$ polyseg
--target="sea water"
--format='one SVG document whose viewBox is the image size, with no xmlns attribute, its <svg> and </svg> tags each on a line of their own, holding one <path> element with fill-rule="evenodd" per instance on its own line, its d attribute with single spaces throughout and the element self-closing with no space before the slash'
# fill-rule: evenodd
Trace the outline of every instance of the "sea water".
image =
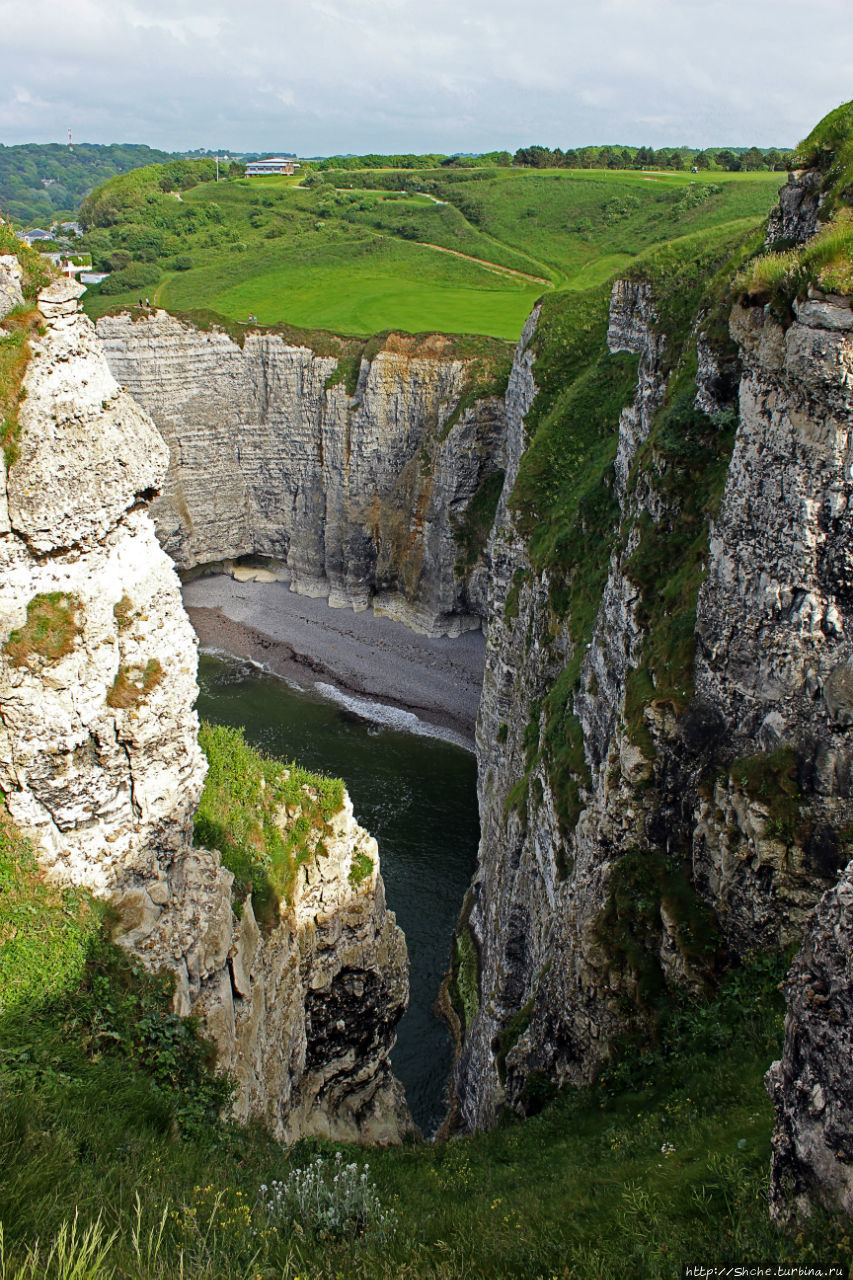
<svg viewBox="0 0 853 1280">
<path fill-rule="evenodd" d="M 457 745 L 417 731 L 419 723 L 387 708 L 303 690 L 244 661 L 202 653 L 199 663 L 199 716 L 216 723 L 244 726 L 248 742 L 270 755 L 298 763 L 308 769 L 342 777 L 351 796 L 357 821 L 378 840 L 387 901 L 405 933 L 410 959 L 410 1007 L 398 1027 L 398 1042 L 391 1056 L 393 1070 L 404 1085 L 411 1112 L 426 1136 L 432 1135 L 444 1115 L 451 1054 L 449 1033 L 432 1010 L 449 960 L 452 932 L 475 862 L 479 833 L 474 755 Z"/>
</svg>

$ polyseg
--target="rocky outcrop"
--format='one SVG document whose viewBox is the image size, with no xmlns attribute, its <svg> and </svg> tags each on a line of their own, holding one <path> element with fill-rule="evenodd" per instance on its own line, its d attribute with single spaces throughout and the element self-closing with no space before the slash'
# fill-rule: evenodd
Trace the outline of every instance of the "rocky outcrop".
<svg viewBox="0 0 853 1280">
<path fill-rule="evenodd" d="M 784 816 L 778 808 L 778 787 L 769 778 L 762 795 L 751 794 L 738 780 L 738 771 L 717 781 L 697 812 L 693 859 L 696 880 L 715 909 L 730 943 L 737 951 L 799 940 L 815 902 L 847 857 L 840 834 L 853 817 L 849 794 L 852 757 L 849 735 L 853 613 L 851 546 L 851 484 L 849 465 L 853 347 L 849 331 L 827 322 L 826 310 L 805 302 L 786 331 L 764 308 L 734 308 L 731 325 L 744 365 L 740 389 L 740 421 L 720 512 L 710 538 L 707 579 L 700 593 L 697 617 L 696 695 L 703 706 L 716 715 L 736 758 L 790 751 L 801 805 Z"/>
<path fill-rule="evenodd" d="M 853 928 L 853 877 L 849 868 L 836 888 L 827 892 L 818 905 L 803 947 L 795 960 L 786 985 L 787 1012 L 784 1054 L 768 1073 L 767 1083 L 777 1116 L 773 1142 L 771 1189 L 771 1210 L 777 1221 L 809 1216 L 817 1205 L 849 1217 L 853 1212 L 853 1069 L 853 951 L 850 944 Z"/>
<path fill-rule="evenodd" d="M 173 456 L 162 496 L 152 508 L 161 542 L 180 569 L 252 555 L 271 557 L 285 565 L 293 590 L 328 598 L 331 606 L 371 607 L 431 635 L 452 634 L 480 625 L 486 609 L 484 575 L 460 567 L 457 536 L 473 498 L 503 464 L 504 409 L 499 398 L 485 398 L 456 413 L 476 374 L 473 362 L 454 357 L 450 340 L 437 335 L 419 340 L 392 334 L 372 359 L 362 359 L 352 395 L 342 378 L 338 358 L 287 343 L 280 335 L 248 331 L 240 345 L 220 329 L 202 332 L 159 311 L 149 318 L 107 317 L 97 323 L 113 374 L 153 416 Z"/>
<path fill-rule="evenodd" d="M 355 825 L 348 800 L 335 820 L 327 854 L 303 869 L 293 900 L 270 933 L 260 936 L 248 901 L 238 917 L 230 900 L 233 878 L 214 853 L 191 847 L 192 819 L 206 772 L 197 739 L 196 641 L 181 603 L 179 579 L 157 540 L 147 507 L 167 474 L 168 451 L 153 422 L 111 375 L 95 332 L 64 283 L 39 301 L 47 327 L 33 343 L 20 410 L 19 455 L 0 488 L 0 784 L 15 824 L 32 837 L 46 873 L 62 882 L 83 885 L 114 902 L 119 914 L 118 939 L 151 966 L 175 973 L 177 1011 L 200 1014 L 219 1050 L 219 1063 L 239 1080 L 238 1115 L 263 1117 L 280 1138 L 319 1134 L 344 1139 L 397 1140 L 410 1124 L 402 1095 L 387 1059 L 408 996 L 405 939 L 386 908 L 375 843 Z M 369 855 L 373 870 L 355 885 L 348 874 L 360 853 Z"/>
<path fill-rule="evenodd" d="M 769 249 L 804 243 L 820 228 L 819 218 L 822 201 L 821 187 L 822 183 L 821 175 L 815 169 L 796 170 L 789 174 L 787 183 L 780 191 L 779 202 L 770 213 L 765 244 Z"/>
<path fill-rule="evenodd" d="M 176 1010 L 201 1016 L 216 1047 L 219 1067 L 232 1073 L 239 1086 L 235 1109 L 238 1118 L 262 1118 L 276 1138 L 288 1142 L 314 1135 L 340 1141 L 395 1142 L 413 1129 L 402 1089 L 390 1070 L 389 1055 L 396 1041 L 396 1025 L 408 1005 L 408 960 L 404 936 L 386 907 L 376 842 L 354 822 L 351 800 L 345 793 L 343 808 L 333 817 L 323 852 L 300 868 L 290 901 L 281 904 L 277 923 L 262 931 L 254 918 L 251 895 L 240 906 L 239 920 L 231 909 L 232 877 L 208 851 L 181 849 L 174 863 L 156 883 L 137 875 L 113 896 L 123 921 L 123 940 L 151 969 L 169 968 L 177 973 Z M 373 869 L 361 881 L 350 873 L 368 858 Z M 283 826 L 294 818 L 281 815 Z"/>
<path fill-rule="evenodd" d="M 462 922 L 476 967 L 477 1003 L 465 1029 L 455 1079 L 461 1117 L 469 1129 L 489 1126 L 504 1102 L 521 1108 L 538 1081 L 586 1083 L 595 1075 L 618 1031 L 643 1025 L 649 983 L 698 990 L 723 944 L 731 956 L 786 945 L 802 937 L 814 906 L 849 856 L 851 823 L 849 735 L 851 676 L 849 569 L 851 370 L 849 310 L 819 296 L 802 303 L 786 332 L 767 311 L 736 308 L 731 324 L 740 359 L 701 329 L 689 339 L 697 367 L 692 403 L 702 415 L 691 431 L 723 431 L 733 415 L 732 394 L 739 391 L 739 422 L 718 514 L 708 527 L 704 578 L 695 616 L 696 663 L 679 690 L 654 692 L 655 666 L 644 669 L 652 690 L 630 708 L 626 698 L 646 654 L 650 611 L 664 629 L 667 617 L 643 596 L 640 545 L 650 530 L 677 530 L 687 495 L 672 481 L 673 457 L 650 434 L 664 401 L 666 344 L 649 284 L 639 280 L 615 285 L 607 343 L 640 355 L 636 395 L 620 417 L 612 480 L 621 530 L 585 652 L 576 655 L 569 623 L 555 624 L 548 573 L 537 575 L 506 499 L 516 469 L 511 465 L 489 549 L 493 577 L 485 681 L 478 728 L 482 837 L 478 866 Z M 525 448 L 525 418 L 537 394 L 529 331 L 517 355 L 508 393 L 508 461 Z M 550 764 L 544 740 L 562 672 L 579 671 L 559 722 L 558 749 L 574 751 L 571 779 Z M 566 795 L 575 787 L 571 822 L 566 821 Z"/>
<path fill-rule="evenodd" d="M 22 278 L 22 271 L 16 255 L 4 254 L 0 256 L 0 321 L 16 307 L 23 305 L 24 300 L 21 286 Z"/>
<path fill-rule="evenodd" d="M 169 455 L 151 420 L 112 379 L 89 320 L 70 314 L 51 322 L 44 337 L 34 341 L 20 414 L 19 458 L 7 474 L 0 499 L 0 631 L 7 642 L 0 672 L 0 783 L 13 820 L 36 837 L 45 864 L 60 878 L 106 892 L 135 871 L 155 873 L 158 847 L 184 835 L 205 775 L 197 740 L 194 636 L 180 602 L 180 584 L 159 547 L 143 504 L 165 475 Z M 109 696 L 120 673 L 138 679 L 149 661 L 168 674 L 124 708 L 110 705 Z M 50 617 L 51 601 L 71 611 L 58 656 L 44 650 L 28 619 L 43 604 L 48 612 L 47 626 L 60 630 L 62 617 Z M 24 645 L 11 658 L 9 636 L 17 630 Z"/>
</svg>

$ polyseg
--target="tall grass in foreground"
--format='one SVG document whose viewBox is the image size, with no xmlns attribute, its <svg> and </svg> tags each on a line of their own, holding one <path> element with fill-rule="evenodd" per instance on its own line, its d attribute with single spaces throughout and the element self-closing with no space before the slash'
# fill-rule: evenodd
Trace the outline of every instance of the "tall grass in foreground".
<svg viewBox="0 0 853 1280">
<path fill-rule="evenodd" d="M 285 1149 L 263 1131 L 206 1119 L 188 1131 L 176 1112 L 189 1082 L 146 1073 L 146 1062 L 163 1064 L 157 1049 L 139 1049 L 130 1038 L 100 1040 L 88 1029 L 76 1042 L 71 1034 L 77 994 L 70 988 L 63 1006 L 23 1011 L 0 1025 L 0 1218 L 5 1228 L 1 1280 L 113 1280 L 339 1280 L 344 1278 L 467 1280 L 622 1280 L 627 1276 L 675 1279 L 686 1261 L 806 1264 L 847 1258 L 851 1248 L 846 1226 L 818 1216 L 801 1230 L 779 1232 L 769 1221 L 767 1203 L 771 1109 L 762 1086 L 763 1073 L 782 1042 L 782 1006 L 777 984 L 785 966 L 765 960 L 729 974 L 714 1000 L 673 1010 L 655 1045 L 625 1045 L 593 1089 L 560 1092 L 527 1119 L 507 1118 L 495 1131 L 437 1146 L 415 1145 L 365 1151 L 310 1141 Z M 275 1187 L 301 1188 L 320 1155 L 325 1170 L 335 1169 L 334 1152 L 370 1176 L 370 1192 L 354 1216 L 335 1204 L 332 1177 L 318 1214 L 311 1213 L 312 1197 L 273 1196 Z M 378 1214 L 387 1215 L 379 1233 L 371 1229 Z M 84 1262 L 74 1272 L 71 1245 Z M 108 987 L 100 999 L 115 1001 Z"/>
</svg>

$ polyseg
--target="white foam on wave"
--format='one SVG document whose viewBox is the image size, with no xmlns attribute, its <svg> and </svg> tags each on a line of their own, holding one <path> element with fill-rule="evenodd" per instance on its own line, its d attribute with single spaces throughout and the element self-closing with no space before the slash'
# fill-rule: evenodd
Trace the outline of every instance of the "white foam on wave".
<svg viewBox="0 0 853 1280">
<path fill-rule="evenodd" d="M 318 693 L 363 719 L 392 729 L 451 742 L 470 751 L 472 745 L 464 737 L 448 727 L 436 725 L 423 720 L 413 713 L 395 706 L 357 697 L 324 682 L 317 682 L 312 686 Z"/>
<path fill-rule="evenodd" d="M 448 727 L 436 725 L 423 720 L 414 713 L 395 706 L 355 696 L 327 683 L 319 681 L 304 685 L 289 677 L 275 671 L 257 659 L 238 657 L 224 649 L 214 646 L 202 646 L 199 651 L 237 665 L 248 666 L 261 673 L 281 681 L 291 688 L 303 693 L 313 693 L 344 708 L 353 714 L 370 723 L 401 732 L 406 732 L 450 742 L 472 752 L 474 746 L 460 734 Z"/>
</svg>

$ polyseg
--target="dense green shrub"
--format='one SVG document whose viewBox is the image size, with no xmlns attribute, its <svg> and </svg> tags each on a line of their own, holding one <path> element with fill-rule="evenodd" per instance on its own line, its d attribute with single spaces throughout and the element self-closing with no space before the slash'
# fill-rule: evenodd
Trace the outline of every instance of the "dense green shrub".
<svg viewBox="0 0 853 1280">
<path fill-rule="evenodd" d="M 132 262 L 128 267 L 111 275 L 101 283 L 100 290 L 101 294 L 114 295 L 131 290 L 145 288 L 155 284 L 160 280 L 161 274 L 159 269 L 156 265 L 139 262 Z"/>
</svg>

